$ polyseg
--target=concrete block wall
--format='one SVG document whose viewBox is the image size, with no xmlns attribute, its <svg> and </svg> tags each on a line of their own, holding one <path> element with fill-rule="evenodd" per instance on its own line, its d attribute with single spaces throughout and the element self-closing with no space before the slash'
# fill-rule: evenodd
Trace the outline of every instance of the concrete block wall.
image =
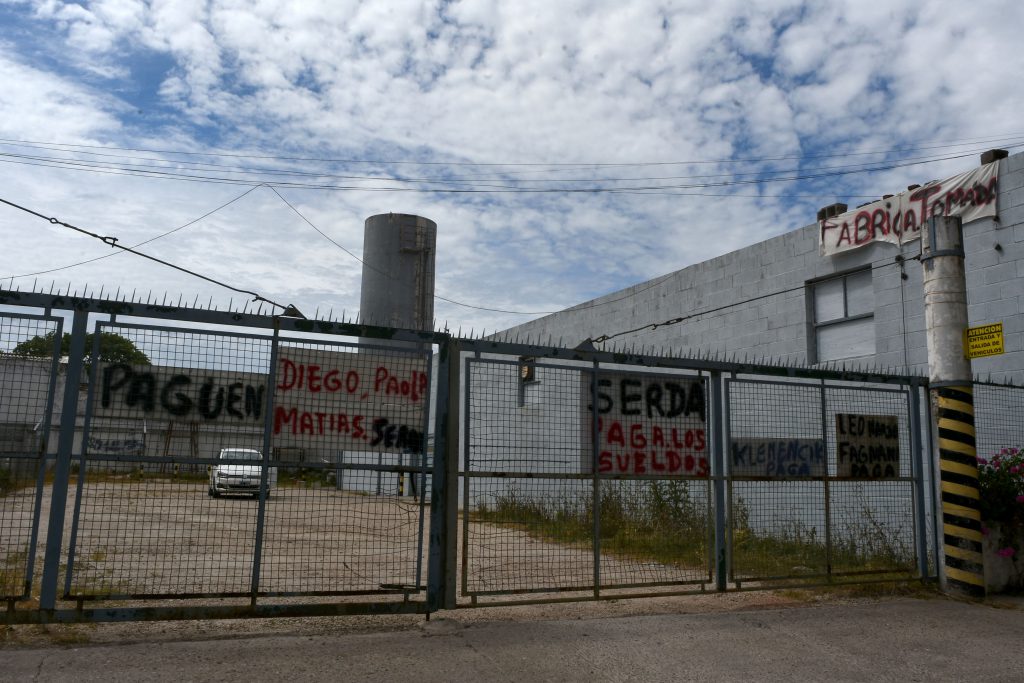
<svg viewBox="0 0 1024 683">
<path fill-rule="evenodd" d="M 649 353 L 697 354 L 718 353 L 730 357 L 765 359 L 799 365 L 808 364 L 813 343 L 808 317 L 808 282 L 871 265 L 875 305 L 874 315 L 876 342 L 874 355 L 852 359 L 850 363 L 876 368 L 928 372 L 921 267 L 918 261 L 919 240 L 899 247 L 879 243 L 829 258 L 819 255 L 817 224 L 810 224 L 779 236 L 518 326 L 511 331 L 522 337 L 574 346 L 583 341 L 681 317 L 682 323 L 630 333 L 602 346 L 642 347 Z M 973 361 L 974 373 L 997 380 L 1024 383 L 1024 153 L 1000 160 L 999 220 L 985 219 L 964 225 L 970 323 L 976 325 L 1003 322 L 1006 354 Z"/>
</svg>

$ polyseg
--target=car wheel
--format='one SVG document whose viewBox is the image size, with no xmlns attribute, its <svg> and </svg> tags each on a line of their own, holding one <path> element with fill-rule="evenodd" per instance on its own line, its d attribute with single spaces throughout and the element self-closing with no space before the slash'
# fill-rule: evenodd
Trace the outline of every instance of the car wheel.
<svg viewBox="0 0 1024 683">
<path fill-rule="evenodd" d="M 219 498 L 221 494 L 220 493 L 216 488 L 212 488 L 211 490 L 211 494 L 210 495 L 215 498 Z"/>
</svg>

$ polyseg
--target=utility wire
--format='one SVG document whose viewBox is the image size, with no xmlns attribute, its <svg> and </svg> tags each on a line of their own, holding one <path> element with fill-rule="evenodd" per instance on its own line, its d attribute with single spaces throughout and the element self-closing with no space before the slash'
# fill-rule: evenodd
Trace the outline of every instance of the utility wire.
<svg viewBox="0 0 1024 683">
<path fill-rule="evenodd" d="M 644 331 L 652 331 L 662 327 L 676 325 L 691 319 L 722 311 L 727 309 L 784 294 L 807 289 L 807 283 L 793 287 L 780 290 L 739 301 L 681 316 L 654 323 L 650 323 L 631 329 L 611 334 L 603 334 L 587 340 L 595 344 L 602 343 L 626 335 Z M 890 264 L 888 258 L 881 259 L 871 262 L 871 269 L 903 263 L 908 259 L 899 254 Z"/>
<path fill-rule="evenodd" d="M 447 194 L 649 194 L 672 190 L 731 187 L 741 185 L 759 185 L 775 182 L 789 182 L 874 172 L 970 157 L 977 151 L 909 161 L 880 163 L 866 167 L 850 168 L 835 167 L 819 172 L 804 173 L 792 171 L 784 171 L 792 175 L 771 176 L 759 178 L 724 180 L 704 183 L 663 184 L 617 187 L 596 186 L 592 187 L 520 187 L 505 185 L 477 185 L 468 182 L 466 187 L 424 187 L 341 185 L 321 183 L 306 183 L 295 181 L 273 181 L 273 185 L 284 188 L 379 192 L 405 192 Z M 38 163 L 0 158 L 0 162 L 63 168 L 74 170 L 166 179 L 246 185 L 271 184 L 265 181 L 177 172 L 123 168 L 106 168 L 83 162 L 46 160 Z M 390 179 L 389 182 L 407 182 L 399 179 Z M 610 181 L 597 179 L 597 183 Z M 442 181 L 432 181 L 437 185 Z M 1024 143 L 1009 146 L 1016 147 Z M 629 178 L 621 182 L 630 182 Z"/>
<path fill-rule="evenodd" d="M 806 154 L 771 157 L 752 157 L 731 159 L 630 162 L 526 162 L 482 162 L 430 161 L 313 157 L 309 157 L 205 151 L 189 151 L 65 143 L 12 139 L 0 139 L 0 143 L 33 146 L 47 145 L 77 149 L 97 149 L 188 156 L 277 160 L 281 161 L 387 165 L 485 167 L 520 167 L 572 169 L 638 167 L 701 164 L 752 163 L 807 158 L 826 158 L 891 153 L 929 149 L 940 149 L 1018 137 L 1024 133 L 1005 133 L 1005 134 L 957 140 L 942 144 L 899 147 L 886 150 L 866 150 L 828 154 Z"/>
<path fill-rule="evenodd" d="M 144 253 L 136 251 L 131 247 L 127 247 L 117 244 L 118 238 L 110 236 L 103 236 L 62 221 L 54 217 L 48 217 L 35 211 L 2 198 L 0 198 L 0 202 L 45 220 L 54 225 L 59 225 L 99 240 L 110 246 L 139 256 L 236 292 L 252 295 L 254 301 L 262 301 L 285 310 L 287 307 L 262 296 L 255 292 L 239 288 L 233 286 L 185 268 Z"/>
<path fill-rule="evenodd" d="M 444 185 L 465 184 L 486 180 L 519 183 L 561 183 L 628 182 L 690 179 L 735 178 L 747 176 L 762 176 L 767 174 L 796 173 L 801 169 L 777 169 L 732 173 L 689 175 L 577 178 L 510 178 L 508 174 L 493 176 L 471 176 L 460 178 L 424 178 L 381 175 L 354 175 L 290 169 L 258 168 L 240 167 L 236 165 L 192 162 L 177 162 L 165 159 L 145 157 L 140 160 L 160 163 L 138 163 L 136 158 L 123 156 L 71 151 L 74 154 L 87 154 L 95 156 L 110 156 L 131 161 L 114 167 L 120 170 L 144 172 L 148 169 L 167 169 L 170 163 L 182 170 L 202 172 L 224 169 L 233 174 L 245 175 L 262 174 L 268 175 L 349 180 L 390 181 L 408 183 L 440 184 Z M 93 160 L 0 152 L 1 157 L 71 165 L 86 168 L 112 168 L 109 164 L 116 163 Z M 802 170 L 836 170 L 846 168 L 871 167 L 881 162 L 860 162 L 853 164 L 810 167 L 805 166 Z M 902 162 L 935 160 L 935 155 L 902 158 Z M 1024 139 L 1014 139 L 1011 146 L 1024 144 Z M 46 147 L 52 151 L 69 151 Z"/>
<path fill-rule="evenodd" d="M 177 232 L 194 224 L 216 213 L 241 199 L 263 185 L 256 185 L 225 203 L 190 221 L 182 225 L 131 246 L 132 250 Z M 126 252 L 118 251 L 82 261 L 59 267 L 25 274 L 0 277 L 0 280 L 14 279 L 42 275 L 72 268 L 119 255 Z"/>
<path fill-rule="evenodd" d="M 297 215 L 320 235 L 364 266 L 388 278 L 393 278 L 390 274 L 372 265 L 368 264 L 358 256 L 331 238 L 308 219 L 273 186 L 269 186 L 272 191 Z M 516 311 L 486 307 L 460 302 L 434 293 L 434 298 L 463 307 L 485 311 L 521 315 L 544 315 L 554 313 L 558 311 Z"/>
</svg>

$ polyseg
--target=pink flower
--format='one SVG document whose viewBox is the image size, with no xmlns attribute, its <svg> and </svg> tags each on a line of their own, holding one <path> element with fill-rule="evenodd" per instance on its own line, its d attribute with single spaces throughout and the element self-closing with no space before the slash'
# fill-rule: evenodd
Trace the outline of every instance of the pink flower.
<svg viewBox="0 0 1024 683">
<path fill-rule="evenodd" d="M 1014 474 L 1016 474 L 1020 472 L 1020 467 L 1016 465 L 1010 467 L 1010 472 Z"/>
<path fill-rule="evenodd" d="M 978 458 L 977 460 L 978 464 L 983 466 L 988 464 L 988 460 L 984 458 Z"/>
<path fill-rule="evenodd" d="M 1018 495 L 1016 498 L 1016 502 L 1024 504 L 1024 495 Z"/>
<path fill-rule="evenodd" d="M 995 551 L 998 556 L 1009 558 L 1014 556 L 1015 552 L 1014 548 L 1009 546 Z"/>
<path fill-rule="evenodd" d="M 1001 454 L 1005 455 L 1009 453 L 1009 451 L 1007 448 L 1003 448 L 1001 452 Z"/>
</svg>

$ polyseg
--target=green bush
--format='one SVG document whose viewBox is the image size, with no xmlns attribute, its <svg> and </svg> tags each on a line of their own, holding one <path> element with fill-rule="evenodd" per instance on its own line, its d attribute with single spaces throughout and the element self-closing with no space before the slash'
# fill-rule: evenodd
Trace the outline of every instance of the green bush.
<svg viewBox="0 0 1024 683">
<path fill-rule="evenodd" d="M 1024 532 L 1024 450 L 1014 447 L 1002 448 L 1000 453 L 990 459 L 978 458 L 979 474 L 980 512 L 983 524 L 998 525 L 1007 545 L 997 551 L 1001 556 L 1011 557 L 1023 549 L 1017 546 Z"/>
</svg>

